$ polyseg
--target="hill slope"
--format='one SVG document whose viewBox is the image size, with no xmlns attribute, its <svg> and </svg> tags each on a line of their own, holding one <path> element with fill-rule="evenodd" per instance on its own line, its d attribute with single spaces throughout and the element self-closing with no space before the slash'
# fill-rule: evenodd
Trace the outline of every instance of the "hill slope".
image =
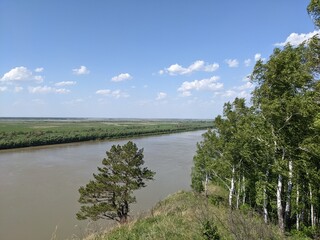
<svg viewBox="0 0 320 240">
<path fill-rule="evenodd" d="M 107 240 L 126 239 L 134 240 L 143 239 L 149 240 L 162 239 L 200 239 L 259 239 L 287 239 L 280 232 L 276 226 L 270 225 L 265 225 L 260 217 L 252 211 L 246 210 L 236 210 L 230 211 L 226 204 L 226 193 L 220 187 L 212 186 L 210 195 L 208 199 L 190 192 L 186 192 L 182 191 L 172 195 L 157 204 L 146 217 L 142 217 L 122 226 L 117 227 L 100 236 L 96 235 L 89 239 Z"/>
</svg>

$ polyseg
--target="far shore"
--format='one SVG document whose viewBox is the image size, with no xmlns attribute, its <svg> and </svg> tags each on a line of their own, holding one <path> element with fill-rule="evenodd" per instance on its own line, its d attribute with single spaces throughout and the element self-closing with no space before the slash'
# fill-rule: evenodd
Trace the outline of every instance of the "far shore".
<svg viewBox="0 0 320 240">
<path fill-rule="evenodd" d="M 0 151 L 11 149 L 36 147 L 51 146 L 63 144 L 70 144 L 97 141 L 118 140 L 175 133 L 201 130 L 205 130 L 212 127 L 212 122 L 208 120 L 121 120 L 90 120 L 76 121 L 68 119 L 64 120 L 49 119 L 41 120 L 37 119 L 29 120 L 22 119 L 14 121 L 8 119 L 0 121 Z"/>
</svg>

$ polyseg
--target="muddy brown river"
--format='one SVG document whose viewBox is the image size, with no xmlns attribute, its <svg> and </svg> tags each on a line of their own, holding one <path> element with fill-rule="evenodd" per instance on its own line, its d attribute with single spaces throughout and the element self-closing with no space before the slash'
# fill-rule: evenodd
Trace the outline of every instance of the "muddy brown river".
<svg viewBox="0 0 320 240">
<path fill-rule="evenodd" d="M 75 216 L 80 206 L 77 201 L 79 197 L 78 188 L 88 182 L 105 156 L 105 152 L 114 144 L 124 144 L 129 140 L 119 141 L 89 142 L 35 148 L 0 151 L 0 239 L 7 240 L 29 239 L 34 240 L 50 240 L 54 234 L 57 239 L 69 239 L 84 236 L 85 232 L 99 229 L 98 225 L 76 220 Z M 137 203 L 132 205 L 132 214 L 138 214 L 149 209 L 159 201 L 168 195 L 182 189 L 190 190 L 190 175 L 192 164 L 192 160 L 196 150 L 196 143 L 200 141 L 204 131 L 197 131 L 175 134 L 140 138 L 130 139 L 136 143 L 139 148 L 144 148 L 145 164 L 149 169 L 156 171 L 155 180 L 147 183 L 147 187 L 136 192 Z"/>
</svg>

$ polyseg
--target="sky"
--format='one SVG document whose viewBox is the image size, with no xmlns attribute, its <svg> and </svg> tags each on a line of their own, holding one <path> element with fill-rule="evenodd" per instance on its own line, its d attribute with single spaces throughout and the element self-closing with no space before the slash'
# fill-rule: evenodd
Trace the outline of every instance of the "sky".
<svg viewBox="0 0 320 240">
<path fill-rule="evenodd" d="M 267 61 L 275 47 L 283 47 L 285 43 L 298 44 L 317 32 L 306 10 L 309 0 L 232 0 L 226 1 L 216 0 L 70 0 L 0 0 L 0 117 L 78 117 L 101 118 L 169 118 L 212 119 L 222 112 L 224 103 L 238 97 L 245 97 L 250 104 L 250 93 L 254 87 L 248 78 L 257 60 Z"/>
</svg>

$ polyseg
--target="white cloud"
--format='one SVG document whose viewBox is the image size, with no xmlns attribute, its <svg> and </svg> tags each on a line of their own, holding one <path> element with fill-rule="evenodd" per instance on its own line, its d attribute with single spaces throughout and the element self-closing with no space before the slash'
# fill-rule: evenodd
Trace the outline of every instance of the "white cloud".
<svg viewBox="0 0 320 240">
<path fill-rule="evenodd" d="M 63 82 L 58 82 L 53 85 L 60 87 L 63 86 L 69 86 L 74 85 L 77 83 L 74 81 L 61 81 Z"/>
<path fill-rule="evenodd" d="M 86 66 L 80 66 L 80 68 L 72 69 L 73 73 L 73 74 L 78 75 L 80 75 L 89 74 L 90 72 L 87 68 Z"/>
<path fill-rule="evenodd" d="M 36 76 L 34 76 L 34 80 L 38 83 L 42 83 L 44 80 L 44 78 L 42 76 L 38 75 Z"/>
<path fill-rule="evenodd" d="M 53 92 L 55 93 L 64 94 L 70 93 L 70 90 L 62 88 L 58 89 L 53 88 Z"/>
<path fill-rule="evenodd" d="M 63 88 L 61 88 L 59 89 L 46 86 L 38 86 L 36 87 L 30 87 L 28 88 L 29 92 L 30 93 L 35 94 L 40 93 L 44 94 L 48 93 L 52 93 L 65 94 L 70 92 L 71 91 Z"/>
<path fill-rule="evenodd" d="M 250 97 L 250 93 L 246 92 L 248 91 L 243 91 L 245 90 L 238 92 L 240 91 L 228 90 L 222 93 L 222 97 L 231 98 L 239 97 L 240 98 L 248 98 Z"/>
<path fill-rule="evenodd" d="M 8 90 L 9 89 L 5 86 L 1 87 L 0 85 L 0 92 L 3 92 Z"/>
<path fill-rule="evenodd" d="M 246 83 L 238 87 L 235 87 L 235 89 L 240 90 L 252 89 L 254 86 L 251 82 L 246 82 Z"/>
<path fill-rule="evenodd" d="M 239 63 L 237 59 L 226 59 L 225 61 L 231 69 L 232 68 L 238 67 Z"/>
<path fill-rule="evenodd" d="M 246 59 L 244 62 L 245 66 L 248 67 L 251 65 L 251 59 Z"/>
<path fill-rule="evenodd" d="M 299 34 L 295 33 L 291 33 L 284 42 L 274 44 L 274 45 L 279 47 L 284 46 L 287 44 L 289 44 L 293 46 L 297 46 L 303 42 L 308 40 L 317 34 L 320 34 L 320 30 L 315 30 L 315 31 L 308 33 L 303 33 Z"/>
<path fill-rule="evenodd" d="M 132 79 L 133 77 L 128 73 L 122 73 L 117 76 L 112 77 L 111 81 L 115 82 L 119 82 Z"/>
<path fill-rule="evenodd" d="M 265 58 L 262 58 L 262 55 L 260 53 L 256 53 L 254 57 L 255 61 L 259 61 L 260 60 L 265 61 Z"/>
<path fill-rule="evenodd" d="M 182 96 L 191 96 L 191 91 L 194 90 L 201 91 L 199 90 L 216 91 L 223 88 L 223 83 L 216 82 L 220 79 L 218 78 L 220 77 L 214 76 L 208 79 L 197 80 L 190 82 L 183 82 L 183 83 L 178 90 L 180 92 L 182 92 Z"/>
<path fill-rule="evenodd" d="M 102 90 L 98 90 L 97 89 L 96 94 L 105 95 L 110 95 L 110 94 L 112 91 L 108 89 L 100 89 Z"/>
<path fill-rule="evenodd" d="M 22 67 L 16 67 L 10 70 L 9 72 L 5 73 L 1 79 L 1 81 L 7 82 L 12 81 L 21 81 L 30 80 L 32 77 L 32 72 L 25 67 L 21 66 Z"/>
<path fill-rule="evenodd" d="M 38 73 L 45 71 L 44 70 L 44 68 L 42 67 L 38 67 L 40 68 L 36 68 L 34 71 Z"/>
<path fill-rule="evenodd" d="M 236 91 L 232 90 L 228 90 L 226 91 L 221 95 L 224 97 L 228 97 L 235 96 L 236 95 Z"/>
<path fill-rule="evenodd" d="M 39 83 L 43 82 L 43 76 L 38 75 L 34 76 L 31 70 L 23 66 L 19 66 L 21 67 L 16 67 L 12 69 L 8 72 L 3 75 L 3 76 L 0 80 L 2 82 L 8 83 L 13 82 L 33 81 Z"/>
<path fill-rule="evenodd" d="M 166 98 L 167 97 L 167 93 L 161 92 L 160 91 L 157 95 L 156 101 L 157 100 L 162 100 Z"/>
<path fill-rule="evenodd" d="M 125 98 L 126 98 L 130 96 L 126 93 L 119 90 L 115 90 L 113 91 L 109 89 L 100 89 L 102 90 L 97 90 L 96 93 L 97 94 L 106 96 L 111 97 L 117 98 L 117 99 L 122 97 Z"/>
<path fill-rule="evenodd" d="M 258 53 L 257 54 L 256 53 L 254 57 L 255 61 L 257 61 L 261 59 L 261 55 L 262 54 Z"/>
<path fill-rule="evenodd" d="M 199 71 L 211 72 L 215 71 L 219 68 L 219 64 L 215 63 L 211 64 L 208 64 L 201 60 L 197 60 L 189 66 L 185 68 L 178 64 L 174 64 L 163 70 L 160 70 L 159 73 L 161 75 L 165 73 L 167 73 L 170 75 L 181 75 L 190 74 L 194 72 Z"/>
</svg>

